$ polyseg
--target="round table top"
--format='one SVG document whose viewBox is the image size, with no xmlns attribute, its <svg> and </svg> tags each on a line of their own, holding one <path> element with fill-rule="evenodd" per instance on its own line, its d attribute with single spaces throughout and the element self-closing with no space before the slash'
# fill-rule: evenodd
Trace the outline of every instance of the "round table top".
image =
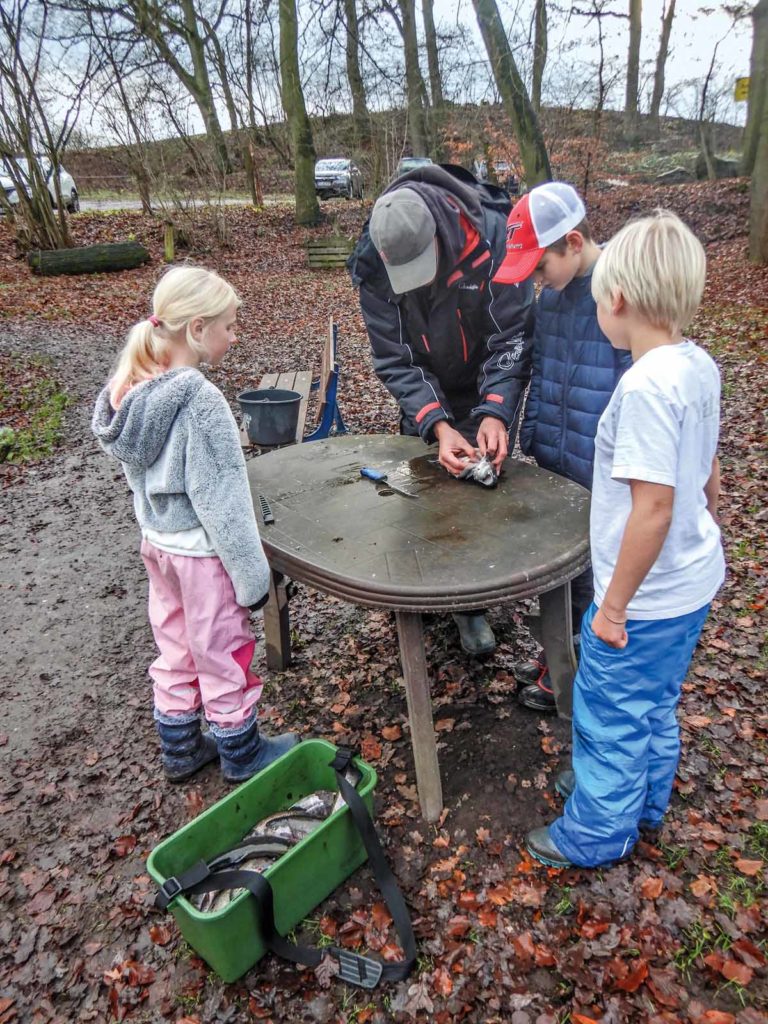
<svg viewBox="0 0 768 1024">
<path fill-rule="evenodd" d="M 437 463 L 437 447 L 427 448 L 420 438 L 386 435 L 344 436 L 285 447 L 248 462 L 248 474 L 263 544 L 272 568 L 352 603 L 405 611 L 458 610 L 481 608 L 550 590 L 578 574 L 589 564 L 588 535 L 589 492 L 559 475 L 507 458 L 497 488 L 489 489 L 473 482 L 454 479 Z M 391 482 L 418 496 L 413 500 L 360 476 L 363 465 L 384 471 Z M 264 525 L 258 499 L 262 495 L 268 500 L 276 522 Z"/>
</svg>

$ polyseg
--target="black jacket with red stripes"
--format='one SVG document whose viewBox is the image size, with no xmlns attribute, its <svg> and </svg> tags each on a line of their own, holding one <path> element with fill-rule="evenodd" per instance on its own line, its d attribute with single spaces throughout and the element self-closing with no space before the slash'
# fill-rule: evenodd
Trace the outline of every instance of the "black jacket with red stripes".
<svg viewBox="0 0 768 1024">
<path fill-rule="evenodd" d="M 519 285 L 501 285 L 491 281 L 506 252 L 506 223 L 511 204 L 506 193 L 492 185 L 482 184 L 460 167 L 432 165 L 401 177 L 385 191 L 407 186 L 421 194 L 436 220 L 440 259 L 437 278 L 432 284 L 401 295 L 393 294 L 383 263 L 369 237 L 367 222 L 348 266 L 354 284 L 359 287 L 361 308 L 372 347 L 374 370 L 397 401 L 405 417 L 415 423 L 424 441 L 431 442 L 436 421 L 458 422 L 469 416 L 478 423 L 485 416 L 494 416 L 509 426 L 516 420 L 530 374 L 530 355 L 533 326 L 533 288 L 530 282 Z"/>
</svg>

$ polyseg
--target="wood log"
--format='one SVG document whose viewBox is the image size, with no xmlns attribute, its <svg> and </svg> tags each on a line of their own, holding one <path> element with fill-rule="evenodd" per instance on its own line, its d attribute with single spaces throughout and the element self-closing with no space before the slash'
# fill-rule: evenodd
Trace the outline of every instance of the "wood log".
<svg viewBox="0 0 768 1024">
<path fill-rule="evenodd" d="M 28 263 L 33 272 L 43 275 L 79 274 L 116 271 L 135 268 L 149 261 L 150 257 L 148 250 L 135 240 L 117 243 L 103 244 L 67 249 L 51 250 L 36 250 L 28 254 Z"/>
</svg>

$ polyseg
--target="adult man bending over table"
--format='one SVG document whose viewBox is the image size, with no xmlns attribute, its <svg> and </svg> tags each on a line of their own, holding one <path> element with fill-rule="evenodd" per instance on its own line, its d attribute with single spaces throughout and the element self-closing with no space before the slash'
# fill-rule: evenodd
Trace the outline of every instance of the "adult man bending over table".
<svg viewBox="0 0 768 1024">
<path fill-rule="evenodd" d="M 374 371 L 400 405 L 400 432 L 439 444 L 439 460 L 446 470 L 457 475 L 464 467 L 462 456 L 489 455 L 498 469 L 514 443 L 522 401 L 530 373 L 530 353 L 533 324 L 533 283 L 510 285 L 494 283 L 493 276 L 506 255 L 507 217 L 512 206 L 506 192 L 492 185 L 480 183 L 460 167 L 431 165 L 400 177 L 379 197 L 348 264 L 353 282 L 359 289 L 361 308 L 371 343 Z M 483 612 L 455 614 L 463 649 L 471 654 L 491 654 L 496 640 Z"/>
</svg>

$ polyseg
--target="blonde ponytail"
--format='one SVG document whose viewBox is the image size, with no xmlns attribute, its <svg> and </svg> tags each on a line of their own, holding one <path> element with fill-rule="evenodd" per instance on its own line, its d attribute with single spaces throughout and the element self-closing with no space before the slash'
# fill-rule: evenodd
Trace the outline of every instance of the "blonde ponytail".
<svg viewBox="0 0 768 1024">
<path fill-rule="evenodd" d="M 117 409 L 128 390 L 136 384 L 159 375 L 167 368 L 171 346 L 181 331 L 185 329 L 184 343 L 203 360 L 207 354 L 204 346 L 193 337 L 190 328 L 191 321 L 197 318 L 211 320 L 221 315 L 232 304 L 239 306 L 241 301 L 231 285 L 214 272 L 201 267 L 180 266 L 169 269 L 158 282 L 153 297 L 153 313 L 150 318 L 138 323 L 130 330 L 110 385 L 110 398 L 113 408 Z"/>
</svg>

